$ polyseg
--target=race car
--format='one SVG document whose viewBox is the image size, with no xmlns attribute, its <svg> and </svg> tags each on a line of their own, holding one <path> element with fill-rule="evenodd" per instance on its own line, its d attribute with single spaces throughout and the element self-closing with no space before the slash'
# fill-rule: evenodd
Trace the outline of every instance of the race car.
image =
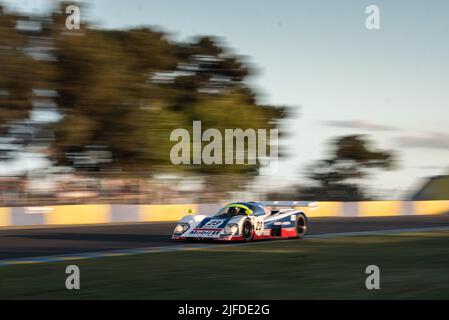
<svg viewBox="0 0 449 320">
<path fill-rule="evenodd" d="M 195 215 L 193 210 L 188 210 L 191 214 L 181 219 L 174 229 L 172 240 L 206 240 L 229 241 L 242 241 L 246 242 L 255 240 L 270 239 L 275 239 L 302 238 L 306 234 L 308 226 L 308 219 L 304 212 L 296 210 L 301 207 L 308 207 L 315 208 L 317 203 L 303 202 L 236 202 L 225 206 L 214 215 Z"/>
</svg>

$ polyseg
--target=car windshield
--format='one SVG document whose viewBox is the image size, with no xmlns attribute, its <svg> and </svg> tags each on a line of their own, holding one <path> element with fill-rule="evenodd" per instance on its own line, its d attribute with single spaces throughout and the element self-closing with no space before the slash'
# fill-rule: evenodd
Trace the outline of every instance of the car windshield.
<svg viewBox="0 0 449 320">
<path fill-rule="evenodd" d="M 230 205 L 223 208 L 215 215 L 218 216 L 225 215 L 229 216 L 233 216 L 246 215 L 246 210 L 249 209 L 245 206 L 236 204 L 237 205 Z"/>
</svg>

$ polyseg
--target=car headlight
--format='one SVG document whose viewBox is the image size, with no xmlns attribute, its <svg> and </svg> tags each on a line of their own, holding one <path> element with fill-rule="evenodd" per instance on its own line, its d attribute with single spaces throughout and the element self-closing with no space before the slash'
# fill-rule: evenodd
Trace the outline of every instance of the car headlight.
<svg viewBox="0 0 449 320">
<path fill-rule="evenodd" d="M 239 230 L 239 228 L 237 224 L 228 224 L 225 228 L 224 230 L 226 234 L 237 234 Z"/>
<path fill-rule="evenodd" d="M 190 227 L 190 225 L 186 223 L 179 223 L 175 228 L 175 233 L 177 234 L 181 234 L 188 230 Z"/>
</svg>

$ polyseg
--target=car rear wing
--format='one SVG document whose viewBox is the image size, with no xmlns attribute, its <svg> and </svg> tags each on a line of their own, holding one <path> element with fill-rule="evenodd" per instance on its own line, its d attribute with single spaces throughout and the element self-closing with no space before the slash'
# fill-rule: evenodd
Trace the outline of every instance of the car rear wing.
<svg viewBox="0 0 449 320">
<path fill-rule="evenodd" d="M 307 207 L 312 210 L 317 209 L 318 207 L 318 202 L 306 201 L 266 201 L 262 202 L 259 202 L 266 207 L 283 208 L 292 208 L 303 207 Z"/>
</svg>

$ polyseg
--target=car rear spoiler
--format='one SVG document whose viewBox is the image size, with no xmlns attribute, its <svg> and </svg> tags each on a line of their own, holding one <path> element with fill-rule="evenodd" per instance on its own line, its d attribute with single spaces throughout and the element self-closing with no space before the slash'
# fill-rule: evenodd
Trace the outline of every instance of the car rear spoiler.
<svg viewBox="0 0 449 320">
<path fill-rule="evenodd" d="M 259 202 L 263 205 L 267 207 L 286 207 L 290 208 L 303 207 L 307 207 L 312 210 L 317 209 L 318 207 L 318 202 L 304 201 L 265 201 L 263 202 Z"/>
</svg>

